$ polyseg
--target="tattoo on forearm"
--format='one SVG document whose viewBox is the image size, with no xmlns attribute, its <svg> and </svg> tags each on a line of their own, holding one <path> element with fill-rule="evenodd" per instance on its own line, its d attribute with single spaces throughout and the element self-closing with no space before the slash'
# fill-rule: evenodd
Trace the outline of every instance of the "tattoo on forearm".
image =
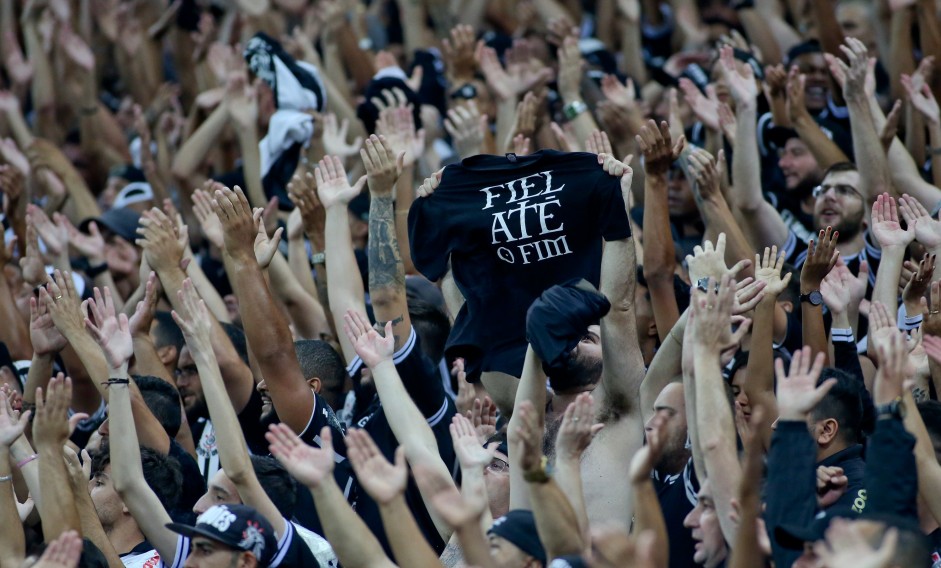
<svg viewBox="0 0 941 568">
<path fill-rule="evenodd" d="M 404 291 L 405 279 L 404 268 L 396 235 L 395 228 L 393 200 L 392 196 L 373 196 L 370 204 L 369 221 L 368 262 L 369 272 L 368 283 L 370 290 L 391 287 L 400 288 Z"/>
</svg>

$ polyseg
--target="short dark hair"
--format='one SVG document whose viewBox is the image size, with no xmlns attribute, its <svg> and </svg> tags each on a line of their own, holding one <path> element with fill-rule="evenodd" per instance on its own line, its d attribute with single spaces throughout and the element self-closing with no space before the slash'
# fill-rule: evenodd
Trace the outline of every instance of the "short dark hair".
<svg viewBox="0 0 941 568">
<path fill-rule="evenodd" d="M 247 342 L 244 332 L 237 326 L 233 324 L 224 322 L 220 322 L 223 329 L 235 348 L 243 362 L 247 365 L 249 365 L 249 360 Z"/>
<path fill-rule="evenodd" d="M 928 400 L 917 403 L 917 408 L 928 433 L 931 438 L 935 440 L 941 440 L 941 402 L 934 400 Z"/>
<path fill-rule="evenodd" d="M 856 444 L 861 442 L 864 426 L 864 417 L 863 398 L 861 389 L 865 388 L 862 380 L 844 371 L 830 367 L 823 369 L 817 383 L 819 385 L 831 378 L 836 379 L 836 383 L 811 412 L 812 420 L 817 421 L 831 418 L 837 420 L 842 438 L 847 444 Z"/>
<path fill-rule="evenodd" d="M 346 368 L 340 354 L 328 343 L 322 340 L 304 339 L 294 342 L 295 352 L 305 380 L 315 377 L 320 378 L 323 388 L 329 391 L 343 390 L 347 376 Z"/>
<path fill-rule="evenodd" d="M 133 379 L 141 393 L 144 402 L 164 428 L 170 438 L 175 438 L 181 426 L 182 418 L 181 400 L 178 392 L 174 386 L 157 377 L 148 375 L 134 375 Z"/>
<path fill-rule="evenodd" d="M 157 311 L 154 316 L 156 325 L 151 329 L 155 347 L 159 349 L 168 346 L 174 346 L 179 353 L 185 343 L 185 340 L 182 332 L 172 316 L 171 312 L 161 311 Z"/>
<path fill-rule="evenodd" d="M 266 456 L 252 455 L 251 460 L 254 472 L 261 486 L 283 517 L 292 519 L 297 501 L 297 482 L 275 458 Z"/>
<path fill-rule="evenodd" d="M 825 179 L 829 175 L 833 173 L 848 172 L 857 172 L 858 170 L 857 166 L 853 163 L 848 161 L 844 161 L 835 163 L 828 167 L 823 173 L 821 179 Z"/>
<path fill-rule="evenodd" d="M 142 468 L 145 481 L 155 494 L 166 511 L 172 511 L 176 509 L 182 488 L 182 475 L 179 463 L 174 457 L 164 455 L 148 447 L 140 446 Z M 92 478 L 101 473 L 110 463 L 110 445 L 104 441 L 99 451 L 95 453 L 92 459 L 91 470 Z"/>
<path fill-rule="evenodd" d="M 407 299 L 408 312 L 413 326 L 420 340 L 423 353 L 436 365 L 443 358 L 448 337 L 451 331 L 451 323 L 448 315 L 437 306 L 420 298 L 409 295 Z"/>
</svg>

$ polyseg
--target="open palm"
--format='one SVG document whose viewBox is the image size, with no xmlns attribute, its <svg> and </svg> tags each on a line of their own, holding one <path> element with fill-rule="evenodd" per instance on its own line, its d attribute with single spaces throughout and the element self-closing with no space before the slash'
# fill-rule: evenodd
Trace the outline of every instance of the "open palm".
<svg viewBox="0 0 941 568">
<path fill-rule="evenodd" d="M 457 413 L 453 418 L 450 428 L 454 449 L 463 470 L 470 470 L 485 467 L 493 458 L 496 446 L 485 447 L 481 445 L 473 424 L 470 420 Z"/>
<path fill-rule="evenodd" d="M 329 427 L 324 427 L 321 432 L 322 448 L 317 448 L 306 444 L 287 426 L 283 424 L 271 425 L 270 431 L 266 435 L 271 453 L 285 468 L 298 481 L 311 488 L 315 488 L 332 476 L 334 465 L 334 456 L 331 431 Z"/>
<path fill-rule="evenodd" d="M 321 202 L 326 209 L 339 204 L 347 204 L 355 198 L 361 192 L 366 180 L 365 176 L 361 177 L 355 184 L 351 185 L 344 168 L 341 159 L 335 156 L 326 156 L 320 162 L 314 173 L 317 184 L 317 192 Z"/>
<path fill-rule="evenodd" d="M 358 482 L 376 502 L 382 504 L 387 503 L 404 493 L 408 479 L 408 471 L 405 460 L 404 448 L 400 446 L 396 449 L 394 465 L 385 458 L 368 434 L 362 430 L 351 430 L 345 440 L 348 452 L 348 457 L 356 474 Z"/>
<path fill-rule="evenodd" d="M 784 263 L 784 255 L 778 255 L 777 246 L 769 248 L 765 248 L 763 257 L 756 254 L 756 259 L 755 280 L 766 282 L 765 290 L 767 294 L 779 295 L 785 290 L 791 278 L 791 273 L 789 273 L 782 278 L 781 273 Z"/>
</svg>

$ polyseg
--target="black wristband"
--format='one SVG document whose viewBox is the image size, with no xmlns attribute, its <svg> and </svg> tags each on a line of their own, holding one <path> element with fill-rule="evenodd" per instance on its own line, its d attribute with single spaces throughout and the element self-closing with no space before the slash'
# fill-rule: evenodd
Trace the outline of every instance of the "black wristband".
<svg viewBox="0 0 941 568">
<path fill-rule="evenodd" d="M 130 378 L 109 378 L 108 380 L 100 383 L 102 385 L 106 387 L 117 384 L 118 385 L 129 385 L 130 381 Z"/>
<path fill-rule="evenodd" d="M 93 279 L 100 275 L 104 273 L 108 270 L 108 266 L 107 262 L 105 262 L 96 266 L 89 266 L 85 271 L 87 278 Z"/>
</svg>

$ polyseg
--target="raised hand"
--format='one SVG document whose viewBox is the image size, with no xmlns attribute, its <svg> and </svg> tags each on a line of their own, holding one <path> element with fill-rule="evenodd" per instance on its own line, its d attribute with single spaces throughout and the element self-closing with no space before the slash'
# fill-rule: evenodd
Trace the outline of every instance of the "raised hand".
<svg viewBox="0 0 941 568">
<path fill-rule="evenodd" d="M 695 188 L 703 199 L 708 199 L 721 194 L 721 179 L 716 160 L 708 151 L 700 148 L 696 148 L 689 154 L 689 166 L 690 172 L 695 183 Z"/>
<path fill-rule="evenodd" d="M 906 267 L 914 273 L 903 288 L 902 297 L 906 306 L 917 306 L 925 296 L 929 289 L 935 268 L 936 258 L 935 254 L 926 253 L 921 261 L 916 265 L 910 261 L 906 261 Z M 910 313 L 913 317 L 916 313 Z"/>
<path fill-rule="evenodd" d="M 904 231 L 899 222 L 898 208 L 895 201 L 887 192 L 878 196 L 872 207 L 872 223 L 870 230 L 883 249 L 890 247 L 905 247 L 915 239 L 918 218 L 913 218 Z"/>
<path fill-rule="evenodd" d="M 394 337 L 392 333 L 392 322 L 387 322 L 384 332 L 384 337 L 372 327 L 366 317 L 359 313 L 349 309 L 344 317 L 345 324 L 344 329 L 356 351 L 369 368 L 373 368 L 384 362 L 391 362 L 394 351 Z"/>
<path fill-rule="evenodd" d="M 226 254 L 242 263 L 256 261 L 254 243 L 258 233 L 257 222 L 247 198 L 237 185 L 233 190 L 226 188 L 216 189 L 215 196 L 212 206 L 223 227 Z"/>
<path fill-rule="evenodd" d="M 239 128 L 255 130 L 258 117 L 258 107 L 257 94 L 254 88 L 248 84 L 246 76 L 243 72 L 230 73 L 227 83 L 223 104 L 227 107 L 229 117 Z"/>
<path fill-rule="evenodd" d="M 583 61 L 577 38 L 573 36 L 566 36 L 557 54 L 559 62 L 559 67 L 557 77 L 558 90 L 564 101 L 568 101 L 580 99 L 580 84 L 582 77 Z"/>
<path fill-rule="evenodd" d="M 192 196 L 194 213 L 201 226 L 203 234 L 208 241 L 221 250 L 224 246 L 224 234 L 221 223 L 212 208 L 212 202 L 213 198 L 210 192 L 214 185 L 222 186 L 213 182 L 212 180 L 207 180 L 202 189 L 194 189 Z"/>
<path fill-rule="evenodd" d="M 817 497 L 818 507 L 823 508 L 829 507 L 838 501 L 841 496 L 845 493 L 848 485 L 848 479 L 842 468 L 835 466 L 828 466 L 820 465 L 816 471 Z"/>
<path fill-rule="evenodd" d="M 520 421 L 513 437 L 516 442 L 511 450 L 519 453 L 520 459 L 520 465 L 524 473 L 537 472 L 542 466 L 542 454 L 543 425 L 539 423 L 535 409 L 531 402 L 527 400 L 520 405 L 518 410 Z"/>
<path fill-rule="evenodd" d="M 46 302 L 39 301 L 34 297 L 29 297 L 30 317 L 30 337 L 34 353 L 38 356 L 49 356 L 54 355 L 64 349 L 69 343 L 57 328 L 46 306 Z"/>
<path fill-rule="evenodd" d="M 451 29 L 449 39 L 445 38 L 442 42 L 442 56 L 445 62 L 448 77 L 454 85 L 473 80 L 477 67 L 475 57 L 475 32 L 472 26 L 464 24 L 460 24 Z"/>
<path fill-rule="evenodd" d="M 634 454 L 630 466 L 631 483 L 639 484 L 650 480 L 651 474 L 659 461 L 666 441 L 666 428 L 670 418 L 658 412 L 646 430 L 646 444 Z"/>
<path fill-rule="evenodd" d="M 376 134 L 385 137 L 387 146 L 391 149 L 393 155 L 399 155 L 403 167 L 412 166 L 424 152 L 425 146 L 425 129 L 417 129 L 414 120 L 414 115 L 410 106 L 398 106 L 398 107 L 382 110 L 376 125 Z M 404 100 L 404 94 L 400 97 Z M 364 150 L 368 150 L 368 145 Z M 363 150 L 359 150 L 361 155 Z"/>
<path fill-rule="evenodd" d="M 776 297 L 782 293 L 786 288 L 793 274 L 789 273 L 782 278 L 781 273 L 785 260 L 785 254 L 778 255 L 777 245 L 770 248 L 765 247 L 763 257 L 757 254 L 755 258 L 755 277 L 756 281 L 763 281 L 766 285 L 764 289 L 766 294 Z"/>
<path fill-rule="evenodd" d="M 736 283 L 730 274 L 725 274 L 717 287 L 715 280 L 710 279 L 706 286 L 706 291 L 702 291 L 699 287 L 694 288 L 690 305 L 691 317 L 687 325 L 695 340 L 694 346 L 720 353 L 738 345 L 750 327 L 751 320 L 746 318 L 734 333 L 731 332 L 733 309 L 735 302 Z"/>
<path fill-rule="evenodd" d="M 24 412 L 14 411 L 8 397 L 5 392 L 0 391 L 0 447 L 9 448 L 23 433 L 29 421 L 31 411 L 28 410 Z"/>
<path fill-rule="evenodd" d="M 901 82 L 906 91 L 910 104 L 924 116 L 926 121 L 935 126 L 941 124 L 941 110 L 939 110 L 939 105 L 928 83 L 922 79 L 920 80 L 913 75 L 901 74 Z"/>
<path fill-rule="evenodd" d="M 103 237 L 96 222 L 93 221 L 88 224 L 88 234 L 84 233 L 79 230 L 70 222 L 68 218 L 63 215 L 56 219 L 57 223 L 61 218 L 61 224 L 66 228 L 69 245 L 76 249 L 81 255 L 87 258 L 90 264 L 94 266 L 99 265 L 105 262 L 104 256 L 105 242 Z M 54 217 L 60 214 L 56 213 Z"/>
<path fill-rule="evenodd" d="M 604 427 L 604 423 L 594 423 L 595 417 L 593 399 L 589 393 L 582 393 L 566 408 L 556 439 L 556 450 L 558 459 L 566 459 L 578 462 L 596 434 Z"/>
<path fill-rule="evenodd" d="M 156 272 L 150 271 L 145 282 L 145 294 L 143 299 L 136 305 L 134 313 L 129 317 L 129 328 L 133 338 L 143 337 L 149 339 L 151 326 L 155 316 L 156 309 L 158 298 L 158 284 Z"/>
<path fill-rule="evenodd" d="M 836 264 L 839 254 L 837 247 L 839 233 L 828 226 L 825 230 L 820 230 L 817 241 L 811 240 L 808 247 L 808 252 L 805 262 L 802 267 L 800 275 L 801 293 L 807 293 L 819 289 L 824 278 Z"/>
<path fill-rule="evenodd" d="M 85 318 L 81 309 L 81 296 L 77 293 L 71 273 L 56 270 L 53 277 L 49 278 L 48 286 L 39 290 L 39 301 L 44 304 L 56 327 L 67 339 L 80 333 L 84 333 L 85 327 Z"/>
<path fill-rule="evenodd" d="M 481 444 L 471 420 L 457 413 L 452 419 L 450 430 L 454 448 L 463 471 L 481 470 L 491 462 L 498 444 L 492 443 L 485 447 Z"/>
<path fill-rule="evenodd" d="M 869 80 L 869 76 L 874 68 L 875 60 L 869 58 L 867 46 L 855 38 L 847 37 L 844 45 L 840 46 L 849 64 L 838 58 L 832 58 L 841 69 L 844 78 L 843 89 L 844 97 L 848 100 L 860 97 L 866 97 Z"/>
<path fill-rule="evenodd" d="M 331 479 L 334 467 L 334 456 L 331 428 L 326 426 L 320 431 L 321 445 L 320 449 L 304 443 L 286 424 L 280 423 L 269 426 L 269 431 L 265 434 L 271 454 L 280 462 L 291 475 L 301 483 L 312 489 L 319 487 L 326 479 Z"/>
<path fill-rule="evenodd" d="M 742 270 L 750 265 L 751 261 L 747 260 L 738 261 L 730 270 L 726 265 L 725 258 L 726 237 L 724 233 L 719 233 L 715 247 L 711 241 L 705 239 L 702 245 L 694 247 L 694 254 L 686 257 L 690 279 L 695 285 L 700 279 L 711 278 L 718 282 L 725 274 L 736 275 Z"/>
<path fill-rule="evenodd" d="M 49 253 L 54 256 L 58 256 L 65 252 L 68 241 L 68 233 L 67 229 L 61 222 L 55 223 L 51 221 L 44 211 L 40 208 L 32 204 L 28 204 L 26 212 L 26 218 L 27 224 L 33 226 L 44 243 Z"/>
<path fill-rule="evenodd" d="M 42 387 L 36 389 L 36 411 L 33 423 L 33 440 L 37 449 L 46 448 L 54 449 L 59 453 L 69 437 L 69 425 L 68 412 L 72 399 L 72 379 L 59 373 L 57 377 L 51 379 L 48 384 L 44 399 Z"/>
<path fill-rule="evenodd" d="M 363 141 L 361 137 L 356 137 L 351 143 L 347 143 L 349 123 L 349 120 L 345 118 L 338 124 L 336 115 L 332 113 L 328 113 L 323 116 L 323 121 L 322 140 L 326 154 L 339 156 L 344 158 L 355 155 L 359 150 Z"/>
<path fill-rule="evenodd" d="M 263 217 L 266 208 L 255 208 L 253 211 L 253 220 L 256 225 L 256 235 L 253 246 L 256 260 L 261 268 L 265 269 L 269 266 L 278 250 L 278 246 L 284 230 L 283 226 L 276 229 L 274 235 L 269 238 Z"/>
<path fill-rule="evenodd" d="M 718 132 L 720 128 L 718 113 L 718 107 L 719 103 L 714 84 L 709 83 L 706 88 L 706 95 L 704 95 L 694 83 L 685 77 L 679 79 L 679 85 L 688 104 L 695 115 L 706 127 L 714 131 Z"/>
<path fill-rule="evenodd" d="M 659 129 L 655 121 L 649 119 L 640 132 L 635 138 L 639 148 L 644 156 L 644 171 L 651 176 L 665 176 L 673 162 L 678 159 L 685 145 L 685 137 L 679 137 L 674 144 L 671 136 L 669 125 L 666 121 L 661 121 Z"/>
<path fill-rule="evenodd" d="M 142 214 L 137 232 L 142 238 L 137 239 L 136 243 L 144 249 L 144 257 L 149 265 L 159 274 L 180 268 L 184 257 L 188 240 L 188 234 L 180 232 L 177 223 L 161 210 L 155 207 Z"/>
<path fill-rule="evenodd" d="M 608 136 L 604 131 L 598 130 L 593 130 L 586 141 L 585 146 L 587 152 L 598 154 L 613 155 L 614 152 Z"/>
<path fill-rule="evenodd" d="M 376 502 L 381 505 L 386 504 L 403 495 L 408 483 L 408 468 L 406 464 L 404 446 L 399 446 L 395 451 L 395 465 L 388 462 L 367 432 L 361 429 L 351 429 L 344 440 L 347 447 L 347 456 L 350 461 L 359 483 Z"/>
<path fill-rule="evenodd" d="M 462 527 L 477 523 L 487 506 L 487 493 L 477 494 L 467 500 L 455 486 L 452 480 L 443 474 L 439 474 L 436 469 L 424 464 L 416 464 L 413 468 L 413 474 L 416 482 L 424 495 L 430 496 L 430 505 L 445 523 L 454 528 Z"/>
<path fill-rule="evenodd" d="M 878 405 L 888 403 L 902 396 L 904 381 L 912 376 L 915 370 L 913 366 L 909 364 L 908 354 L 909 350 L 904 333 L 892 326 L 883 328 L 883 336 L 874 346 L 878 356 L 879 367 L 877 371 L 873 395 L 874 403 Z M 877 301 L 872 307 L 880 305 Z"/>
<path fill-rule="evenodd" d="M 111 291 L 108 287 L 104 287 L 104 294 L 96 287 L 94 291 L 94 298 L 86 301 L 89 314 L 94 316 L 94 322 L 87 316 L 85 320 L 85 325 L 104 353 L 109 365 L 112 370 L 124 368 L 133 354 L 133 343 L 127 316 L 123 313 L 117 314 L 115 308 Z"/>
<path fill-rule="evenodd" d="M 622 84 L 616 75 L 607 74 L 602 78 L 601 85 L 602 92 L 610 102 L 620 107 L 627 109 L 632 109 L 637 106 L 636 91 L 634 83 L 630 78 L 627 79 L 626 84 Z"/>
<path fill-rule="evenodd" d="M 825 534 L 827 541 L 819 541 L 813 545 L 814 554 L 822 561 L 823 565 L 829 568 L 884 568 L 891 565 L 891 561 L 895 554 L 898 542 L 898 530 L 892 527 L 886 531 L 883 539 L 878 548 L 874 548 L 869 542 L 869 538 L 858 523 L 846 519 L 836 518 L 831 523 Z"/>
<path fill-rule="evenodd" d="M 471 100 L 466 104 L 456 106 L 448 110 L 447 116 L 444 121 L 445 129 L 452 139 L 452 143 L 458 155 L 463 158 L 481 154 L 489 118 L 485 115 L 481 115 L 475 102 Z"/>
<path fill-rule="evenodd" d="M 329 209 L 335 206 L 347 206 L 362 190 L 363 186 L 366 182 L 366 176 L 362 176 L 355 184 L 351 185 L 348 179 L 341 160 L 335 156 L 325 156 L 314 171 L 318 196 L 325 209 Z"/>
<path fill-rule="evenodd" d="M 788 72 L 786 82 L 786 109 L 787 115 L 792 124 L 796 124 L 800 119 L 810 115 L 805 104 L 805 90 L 806 76 L 800 73 L 797 66 L 793 66 Z"/>
<path fill-rule="evenodd" d="M 39 240 L 38 233 L 34 227 L 28 224 L 26 231 L 26 250 L 25 255 L 20 258 L 19 263 L 24 281 L 31 286 L 36 286 L 46 281 L 47 277 L 45 266 L 40 255 Z"/>
<path fill-rule="evenodd" d="M 303 176 L 296 173 L 288 184 L 288 193 L 300 214 L 303 222 L 304 230 L 316 248 L 318 253 L 323 247 L 325 230 L 326 212 L 317 194 L 316 181 L 312 172 L 306 172 Z"/>
<path fill-rule="evenodd" d="M 941 220 L 932 217 L 926 208 L 914 197 L 905 194 L 900 197 L 898 204 L 898 211 L 909 227 L 914 226 L 914 239 L 930 250 L 941 248 Z"/>
<path fill-rule="evenodd" d="M 474 427 L 478 440 L 482 444 L 492 437 L 497 431 L 496 427 L 497 423 L 497 405 L 491 400 L 489 396 L 485 396 L 483 400 L 475 399 L 472 408 L 468 413 L 468 417 L 471 421 Z"/>
<path fill-rule="evenodd" d="M 33 568 L 76 568 L 79 563 L 82 552 L 83 540 L 76 531 L 72 530 L 64 532 L 51 542 L 48 545 L 39 560 L 32 564 Z"/>
<path fill-rule="evenodd" d="M 536 88 L 550 79 L 552 75 L 552 70 L 540 64 L 531 54 L 527 44 L 517 41 L 514 44 L 513 54 L 508 53 L 506 58 L 507 64 L 506 68 L 501 64 L 494 49 L 487 47 L 481 42 L 476 49 L 476 59 L 489 87 L 496 97 L 500 101 L 514 100 L 521 95 Z"/>
<path fill-rule="evenodd" d="M 832 270 L 827 274 L 821 283 L 820 290 L 824 303 L 827 307 L 834 315 L 847 313 L 849 307 L 853 296 L 853 286 L 855 278 L 840 258 Z"/>
<path fill-rule="evenodd" d="M 789 371 L 785 373 L 783 361 L 779 359 L 775 359 L 775 369 L 777 380 L 776 394 L 779 410 L 779 418 L 783 420 L 803 422 L 808 414 L 823 398 L 836 383 L 836 378 L 830 378 L 817 387 L 817 381 L 823 368 L 825 357 L 824 353 L 818 353 L 816 357 L 812 357 L 810 346 L 806 346 L 794 354 Z"/>
<path fill-rule="evenodd" d="M 187 344 L 194 353 L 212 354 L 211 340 L 212 318 L 204 302 L 199 296 L 190 278 L 188 278 L 183 281 L 183 286 L 177 293 L 182 306 L 182 313 L 174 310 L 170 313 L 183 334 Z"/>
<path fill-rule="evenodd" d="M 397 158 L 392 146 L 385 138 L 374 134 L 367 139 L 364 147 L 360 152 L 367 174 L 367 183 L 371 196 L 386 196 L 391 195 L 395 184 L 404 166 L 404 159 L 406 152 L 399 153 Z"/>
<path fill-rule="evenodd" d="M 727 45 L 720 48 L 720 60 L 730 91 L 737 106 L 750 105 L 755 105 L 759 90 L 754 75 L 754 71 L 749 64 L 740 64 L 735 60 L 732 47 Z"/>
</svg>

